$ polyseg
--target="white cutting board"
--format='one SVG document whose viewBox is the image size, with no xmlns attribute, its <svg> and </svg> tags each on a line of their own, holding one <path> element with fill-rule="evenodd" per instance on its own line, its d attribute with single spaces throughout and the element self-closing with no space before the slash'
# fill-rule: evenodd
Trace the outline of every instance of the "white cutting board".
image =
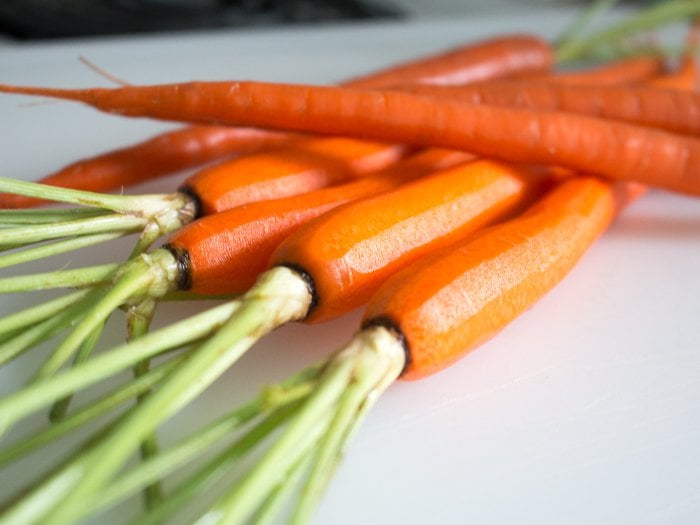
<svg viewBox="0 0 700 525">
<path fill-rule="evenodd" d="M 405 525 L 473 523 L 697 523 L 700 518 L 700 340 L 697 329 L 700 304 L 700 201 L 658 191 L 635 203 L 589 252 L 565 281 L 494 339 L 445 372 L 419 382 L 396 384 L 385 394 L 358 433 L 314 520 L 316 524 L 401 523 Z M 76 60 L 81 54 L 118 77 L 133 83 L 239 78 L 330 83 L 385 64 L 491 34 L 520 30 L 552 37 L 573 15 L 571 10 L 517 11 L 504 15 L 275 30 L 239 31 L 23 45 L 3 44 L 0 48 L 0 82 L 74 87 L 108 84 Z M 0 97 L 0 175 L 32 180 L 75 159 L 140 140 L 167 126 L 157 123 L 106 116 L 70 103 L 25 104 L 30 100 L 6 96 Z M 321 327 L 293 326 L 276 331 L 160 434 L 166 443 L 198 422 L 211 419 L 244 398 L 260 384 L 283 377 L 342 344 L 357 327 L 359 311 Z M 37 356 L 0 371 L 0 390 L 6 392 L 25 375 Z M 0 492 L 30 476 L 25 467 L 0 473 Z M 124 244 L 108 253 L 103 249 L 90 250 L 75 262 L 112 259 L 126 253 Z M 34 297 L 0 297 L 3 312 L 14 311 Z M 143 191 L 170 191 L 181 177 L 142 186 Z M 116 343 L 124 334 L 119 318 L 109 327 L 109 338 Z M 160 311 L 159 324 L 174 319 L 179 307 L 167 306 Z M 130 502 L 108 520 L 119 524 L 138 502 Z"/>
</svg>

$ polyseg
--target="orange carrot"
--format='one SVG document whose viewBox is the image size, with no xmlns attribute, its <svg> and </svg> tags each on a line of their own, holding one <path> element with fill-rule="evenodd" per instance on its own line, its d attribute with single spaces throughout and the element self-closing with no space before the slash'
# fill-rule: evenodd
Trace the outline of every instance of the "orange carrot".
<svg viewBox="0 0 700 525">
<path fill-rule="evenodd" d="M 419 378 L 445 367 L 465 353 L 490 337 L 527 308 L 564 277 L 591 244 L 608 226 L 619 208 L 636 190 L 626 183 L 613 184 L 591 177 L 577 177 L 564 182 L 521 217 L 481 233 L 461 246 L 430 257 L 391 278 L 370 301 L 364 317 L 363 326 L 387 325 L 399 332 L 405 341 L 408 355 L 403 377 L 409 379 Z"/>
<path fill-rule="evenodd" d="M 289 140 L 290 135 L 251 128 L 241 128 L 202 126 L 191 126 L 164 133 L 137 144 L 73 163 L 52 174 L 41 179 L 42 183 L 54 186 L 92 191 L 102 191 L 126 187 L 140 182 L 200 165 L 234 153 L 246 153 L 271 148 Z M 45 200 L 10 194 L 0 194 L 0 208 L 23 208 L 45 204 Z"/>
<path fill-rule="evenodd" d="M 286 147 L 249 156 L 243 156 L 203 169 L 188 178 L 181 190 L 195 198 L 199 205 L 199 215 L 207 215 L 227 210 L 246 203 L 297 195 L 378 171 L 391 165 L 411 150 L 407 146 L 343 138 L 318 138 L 299 141 Z"/>
<path fill-rule="evenodd" d="M 466 150 L 475 154 L 515 162 L 558 165 L 575 170 L 625 180 L 633 180 L 685 193 L 700 194 L 700 140 L 640 126 L 575 114 L 475 105 L 396 92 L 353 90 L 344 88 L 245 82 L 194 83 L 109 89 L 68 90 L 0 85 L 0 91 L 78 100 L 105 111 L 130 116 L 147 116 L 155 118 L 233 124 L 349 136 Z"/>
<path fill-rule="evenodd" d="M 397 88 L 402 91 L 420 95 L 448 98 L 459 102 L 566 112 L 589 115 L 643 125 L 673 132 L 693 135 L 700 133 L 700 100 L 695 96 L 673 90 L 652 89 L 648 87 L 581 85 L 523 81 L 493 81 L 488 83 L 468 86 L 431 86 L 413 85 Z"/>
<path fill-rule="evenodd" d="M 418 84 L 451 85 L 472 83 L 488 79 L 505 77 L 514 74 L 530 74 L 546 72 L 553 66 L 553 55 L 551 47 L 546 41 L 532 35 L 509 35 L 481 41 L 469 46 L 455 48 L 428 58 L 401 64 L 372 75 L 354 78 L 344 83 L 346 87 L 363 88 L 375 88 L 409 81 Z"/>
<path fill-rule="evenodd" d="M 444 150 L 428 150 L 402 161 L 385 172 L 352 182 L 295 196 L 255 202 L 243 205 L 204 217 L 182 228 L 172 235 L 165 247 L 173 253 L 178 262 L 179 271 L 178 288 L 201 294 L 225 294 L 242 293 L 253 284 L 259 273 L 264 271 L 274 249 L 299 226 L 343 203 L 387 191 L 402 182 L 423 174 L 465 162 L 470 157 L 463 153 Z"/>
<path fill-rule="evenodd" d="M 312 283 L 314 306 L 303 319 L 315 322 L 335 317 L 363 304 L 379 284 L 398 269 L 436 248 L 449 245 L 465 234 L 516 212 L 543 187 L 544 179 L 535 175 L 531 170 L 512 168 L 502 164 L 482 160 L 463 166 L 458 166 L 404 185 L 392 191 L 345 205 L 326 213 L 295 231 L 275 251 L 270 260 L 270 266 L 285 266 L 295 269 Z"/>
<path fill-rule="evenodd" d="M 209 162 L 228 155 L 256 151 L 290 140 L 294 136 L 262 130 L 199 126 L 164 133 L 142 143 L 76 162 L 40 180 L 45 184 L 92 191 L 109 191 Z M 525 73 L 548 71 L 552 64 L 552 53 L 548 44 L 537 37 L 522 35 L 509 35 L 486 41 L 466 44 L 449 51 L 404 63 L 348 81 L 344 85 L 362 87 L 380 87 L 387 82 L 425 82 L 447 84 L 502 77 L 516 72 Z M 0 194 L 0 208 L 20 208 L 40 205 L 46 201 L 16 195 Z"/>
</svg>

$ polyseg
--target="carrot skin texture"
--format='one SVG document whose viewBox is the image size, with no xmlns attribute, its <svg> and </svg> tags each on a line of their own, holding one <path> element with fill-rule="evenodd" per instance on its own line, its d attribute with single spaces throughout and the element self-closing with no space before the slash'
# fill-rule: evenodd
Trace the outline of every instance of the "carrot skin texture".
<svg viewBox="0 0 700 525">
<path fill-rule="evenodd" d="M 277 146 L 289 140 L 289 134 L 251 128 L 242 128 L 203 126 L 191 126 L 157 135 L 143 142 L 73 163 L 50 175 L 41 179 L 42 183 L 55 186 L 92 191 L 104 191 L 132 185 L 148 180 L 210 162 L 234 153 L 249 153 Z M 0 194 L 0 208 L 25 208 L 46 204 L 45 200 L 9 194 Z"/>
<path fill-rule="evenodd" d="M 468 154 L 443 150 L 432 150 L 415 154 L 384 172 L 340 185 L 286 198 L 267 200 L 247 204 L 204 217 L 182 228 L 172 236 L 168 243 L 169 249 L 181 257 L 185 254 L 185 263 L 189 265 L 188 279 L 191 291 L 200 294 L 225 294 L 242 293 L 252 286 L 260 273 L 264 271 L 272 253 L 281 242 L 298 227 L 327 211 L 342 204 L 359 198 L 371 196 L 392 189 L 401 183 L 428 172 L 465 162 L 470 158 Z"/>
<path fill-rule="evenodd" d="M 399 88 L 400 90 L 418 95 L 439 97 L 467 103 L 575 113 L 622 121 L 684 134 L 697 135 L 700 131 L 700 98 L 676 90 L 628 86 L 605 86 L 577 85 L 524 81 L 494 81 L 489 83 L 466 86 L 424 86 L 416 85 Z"/>
<path fill-rule="evenodd" d="M 543 73 L 550 70 L 553 65 L 554 59 L 551 47 L 547 42 L 535 36 L 514 34 L 485 40 L 465 46 L 460 46 L 428 58 L 401 64 L 387 69 L 382 72 L 351 79 L 342 84 L 348 87 L 361 88 L 376 88 L 404 82 L 439 85 L 464 84 L 508 76 L 518 73 Z"/>
<path fill-rule="evenodd" d="M 317 298 L 316 308 L 305 318 L 305 322 L 320 322 L 339 316 L 365 303 L 380 284 L 399 269 L 436 249 L 455 243 L 459 239 L 492 222 L 503 219 L 518 211 L 541 189 L 546 178 L 521 169 L 490 161 L 481 160 L 459 166 L 407 183 L 392 191 L 335 208 L 298 229 L 276 248 L 269 265 L 285 265 L 303 269 L 313 281 Z"/>
<path fill-rule="evenodd" d="M 629 198 L 626 184 L 608 182 L 592 177 L 581 176 L 565 181 L 520 217 L 506 223 L 486 230 L 459 246 L 427 258 L 397 274 L 385 283 L 371 300 L 364 315 L 364 326 L 370 325 L 378 319 L 392 321 L 405 338 L 411 356 L 401 378 L 418 379 L 447 367 L 466 353 L 490 338 L 552 288 L 566 275 L 592 243 L 611 223 L 620 205 Z"/>
<path fill-rule="evenodd" d="M 328 87 L 246 82 L 195 84 L 83 90 L 65 90 L 0 86 L 0 91 L 71 98 L 85 102 L 105 111 L 124 115 L 236 125 L 257 126 L 465 150 L 478 155 L 519 163 L 552 164 L 579 171 L 624 180 L 632 180 L 688 194 L 700 194 L 700 140 L 653 129 L 581 115 L 468 104 L 401 93 Z"/>
<path fill-rule="evenodd" d="M 224 211 L 246 203 L 285 197 L 315 190 L 381 170 L 394 163 L 409 152 L 409 148 L 402 145 L 342 138 L 319 138 L 299 141 L 286 147 L 226 161 L 199 171 L 188 179 L 182 189 L 197 196 L 200 206 L 200 214 L 207 215 Z"/>
</svg>

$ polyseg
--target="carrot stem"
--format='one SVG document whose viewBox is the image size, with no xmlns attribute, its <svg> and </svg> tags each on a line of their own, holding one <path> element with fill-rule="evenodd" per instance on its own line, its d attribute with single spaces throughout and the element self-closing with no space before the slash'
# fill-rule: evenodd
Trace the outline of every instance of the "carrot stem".
<svg viewBox="0 0 700 525">
<path fill-rule="evenodd" d="M 5 334 L 25 327 L 41 321 L 53 316 L 76 302 L 80 301 L 90 290 L 80 290 L 40 304 L 1 318 L 0 319 L 0 334 Z"/>
<path fill-rule="evenodd" d="M 39 224 L 52 223 L 60 221 L 82 219 L 100 216 L 110 214 L 109 210 L 88 208 L 54 209 L 42 209 L 26 210 L 22 209 L 4 210 L 0 210 L 0 224 Z"/>
<path fill-rule="evenodd" d="M 4 255 L 0 255 L 0 268 L 4 268 L 37 260 L 76 250 L 117 239 L 123 236 L 123 232 L 113 233 L 92 234 L 41 245 L 36 247 L 10 253 Z"/>
<path fill-rule="evenodd" d="M 67 287 L 79 288 L 107 282 L 112 278 L 122 265 L 117 263 L 111 263 L 70 270 L 63 270 L 34 274 L 0 278 L 0 294 L 30 291 L 47 290 L 47 289 Z"/>
<path fill-rule="evenodd" d="M 55 422 L 38 432 L 21 439 L 0 451 L 0 467 L 4 466 L 25 456 L 38 448 L 54 441 L 105 414 L 139 394 L 149 389 L 169 375 L 174 369 L 181 365 L 188 354 L 176 356 L 150 370 L 138 378 L 130 381 L 73 413 Z"/>
<path fill-rule="evenodd" d="M 602 29 L 583 39 L 569 41 L 556 49 L 555 56 L 557 62 L 565 62 L 584 58 L 598 46 L 614 43 L 627 36 L 691 17 L 700 13 L 700 4 L 695 0 L 673 0 L 675 1 L 660 2 L 611 27 Z"/>
<path fill-rule="evenodd" d="M 617 4 L 619 0 L 595 0 L 588 3 L 585 9 L 580 12 L 573 21 L 560 35 L 555 41 L 555 48 L 563 48 L 578 40 L 581 36 L 586 28 L 596 18 L 605 12 L 610 10 Z"/>
<path fill-rule="evenodd" d="M 181 347 L 211 334 L 221 326 L 238 309 L 239 303 L 234 301 L 218 306 L 179 322 L 149 334 L 134 342 L 122 344 L 78 367 L 59 373 L 51 378 L 24 388 L 0 400 L 0 434 L 6 431 L 8 427 L 25 416 L 50 404 L 64 396 L 79 390 L 132 366 L 146 358 L 152 357 L 170 349 Z"/>
</svg>

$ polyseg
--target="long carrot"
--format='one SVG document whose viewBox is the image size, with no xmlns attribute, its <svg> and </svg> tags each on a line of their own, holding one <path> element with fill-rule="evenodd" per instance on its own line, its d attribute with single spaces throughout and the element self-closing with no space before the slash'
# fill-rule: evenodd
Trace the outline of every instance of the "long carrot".
<svg viewBox="0 0 700 525">
<path fill-rule="evenodd" d="M 700 159 L 700 140 L 644 127 L 575 114 L 475 105 L 396 92 L 354 90 L 342 88 L 248 82 L 195 83 L 132 88 L 67 90 L 10 86 L 0 86 L 0 91 L 56 97 L 81 101 L 104 111 L 130 116 L 148 116 L 154 118 L 259 126 L 298 131 L 333 134 L 464 150 L 480 155 L 516 162 L 559 165 L 571 169 L 624 180 L 632 180 L 684 193 L 700 194 L 700 179 L 696 176 Z"/>
<path fill-rule="evenodd" d="M 142 143 L 76 162 L 40 180 L 46 184 L 90 191 L 105 191 L 117 189 L 166 174 L 184 170 L 235 153 L 251 152 L 277 145 L 294 137 L 264 130 L 198 126 L 164 133 Z M 551 47 L 543 40 L 535 36 L 523 35 L 505 35 L 496 38 L 462 45 L 451 50 L 402 63 L 395 66 L 346 81 L 343 85 L 366 88 L 376 88 L 398 82 L 453 84 L 503 77 L 515 73 L 525 74 L 544 73 L 551 68 L 553 61 Z M 47 201 L 0 193 L 0 208 L 22 208 L 42 204 Z"/>
</svg>

